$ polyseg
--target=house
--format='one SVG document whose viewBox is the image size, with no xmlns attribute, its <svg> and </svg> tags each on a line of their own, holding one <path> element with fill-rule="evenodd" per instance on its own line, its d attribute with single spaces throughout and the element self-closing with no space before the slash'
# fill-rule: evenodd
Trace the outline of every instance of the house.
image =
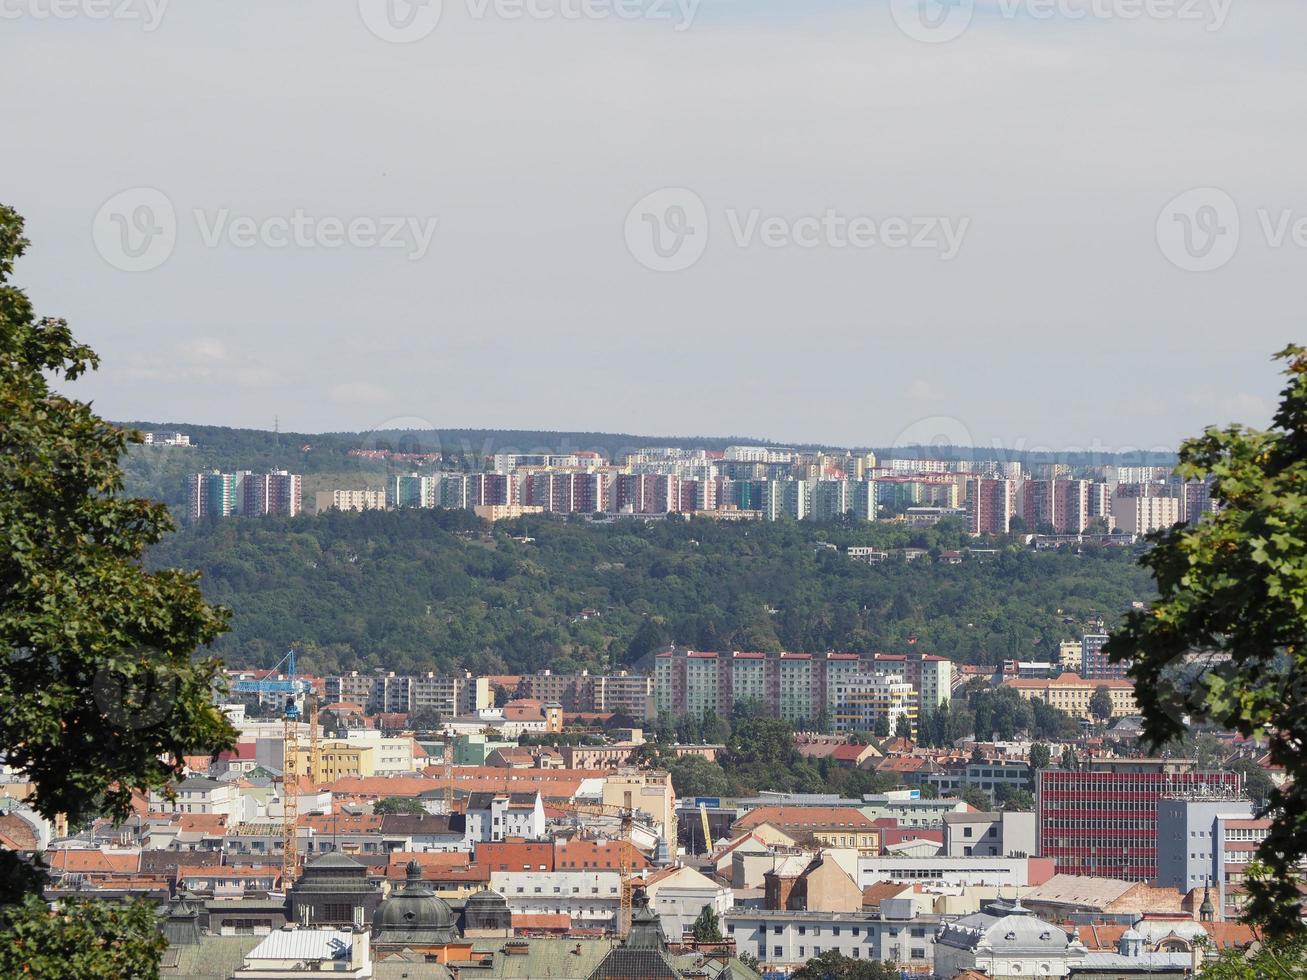
<svg viewBox="0 0 1307 980">
<path fill-rule="evenodd" d="M 658 870 L 643 881 L 643 886 L 649 898 L 651 907 L 660 917 L 664 934 L 675 940 L 692 931 L 693 923 L 705 907 L 711 907 L 719 916 L 723 916 L 732 908 L 734 899 L 731 889 L 712 880 L 693 868 L 678 865 Z"/>
<path fill-rule="evenodd" d="M 476 792 L 469 797 L 465 813 L 465 839 L 470 842 L 499 841 L 509 838 L 537 839 L 544 836 L 546 823 L 542 799 L 539 790 L 498 794 Z"/>
</svg>

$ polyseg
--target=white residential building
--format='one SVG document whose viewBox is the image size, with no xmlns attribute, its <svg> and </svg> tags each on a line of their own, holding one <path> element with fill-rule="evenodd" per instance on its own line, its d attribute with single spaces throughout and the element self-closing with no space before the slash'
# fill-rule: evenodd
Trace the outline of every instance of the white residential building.
<svg viewBox="0 0 1307 980">
<path fill-rule="evenodd" d="M 734 893 L 730 888 L 713 881 L 695 869 L 683 866 L 676 866 L 659 870 L 645 880 L 643 886 L 649 896 L 652 908 L 660 916 L 664 933 L 672 942 L 678 941 L 683 934 L 691 931 L 695 920 L 706 906 L 711 906 L 720 918 L 734 906 Z"/>
<path fill-rule="evenodd" d="M 491 871 L 490 888 L 504 896 L 510 910 L 513 914 L 567 914 L 574 928 L 609 928 L 615 923 L 621 904 L 620 870 L 565 870 L 561 871 Z"/>
<path fill-rule="evenodd" d="M 474 793 L 469 797 L 466 810 L 466 839 L 472 843 L 498 841 L 509 838 L 542 839 L 545 834 L 545 815 L 540 793 L 536 791 L 510 794 Z"/>
</svg>

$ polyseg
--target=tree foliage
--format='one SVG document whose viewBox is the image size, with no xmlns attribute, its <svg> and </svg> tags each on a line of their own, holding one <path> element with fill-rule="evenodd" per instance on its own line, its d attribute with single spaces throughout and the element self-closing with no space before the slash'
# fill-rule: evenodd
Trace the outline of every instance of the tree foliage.
<svg viewBox="0 0 1307 980">
<path fill-rule="evenodd" d="M 791 974 L 791 980 L 899 980 L 899 972 L 893 964 L 872 960 L 855 959 L 846 956 L 836 950 L 828 950 L 820 955 L 810 959 L 799 969 Z"/>
<path fill-rule="evenodd" d="M 160 957 L 167 944 L 152 906 L 144 901 L 120 904 L 98 899 L 62 899 L 52 911 L 38 895 L 29 895 L 23 904 L 8 909 L 3 921 L 6 930 L 0 940 L 0 976 L 31 978 L 37 980 L 158 980 Z"/>
<path fill-rule="evenodd" d="M 373 804 L 373 813 L 380 815 L 420 815 L 426 812 L 420 801 L 414 798 L 394 797 L 386 797 Z"/>
<path fill-rule="evenodd" d="M 1210 480 L 1215 513 L 1153 535 L 1153 546 L 1141 560 L 1156 578 L 1159 597 L 1149 610 L 1132 612 L 1107 645 L 1113 659 L 1130 661 L 1147 740 L 1158 747 L 1182 735 L 1187 721 L 1212 721 L 1247 736 L 1266 736 L 1272 761 L 1284 766 L 1290 783 L 1270 794 L 1269 810 L 1274 826 L 1258 853 L 1270 873 L 1249 883 L 1249 914 L 1274 936 L 1302 931 L 1299 863 L 1307 854 L 1307 600 L 1307 350 L 1292 345 L 1279 353 L 1288 379 L 1270 430 L 1260 431 L 1236 425 L 1211 429 L 1182 445 L 1177 473 L 1190 480 Z"/>
<path fill-rule="evenodd" d="M 703 943 L 723 941 L 719 917 L 712 905 L 708 904 L 703 907 L 693 923 L 692 930 L 694 941 Z"/>
<path fill-rule="evenodd" d="M 1048 648 L 1082 630 L 1090 611 L 1122 609 L 1153 594 L 1146 575 L 1122 549 L 1032 553 L 1007 546 L 991 560 L 944 566 L 927 560 L 870 565 L 814 545 L 820 539 L 838 545 L 959 547 L 966 534 L 959 528 L 911 528 L 887 524 L 838 525 L 805 521 L 735 524 L 707 519 L 591 523 L 542 514 L 488 527 L 467 511 L 329 512 L 300 518 L 231 518 L 184 528 L 153 549 L 150 560 L 160 565 L 201 568 L 206 596 L 233 609 L 233 628 L 215 648 L 233 666 L 271 666 L 292 645 L 308 671 L 374 670 L 500 673 L 605 671 L 634 663 L 666 643 L 698 649 L 874 652 L 905 649 L 914 634 L 920 647 L 961 662 L 994 663 L 1006 656 L 1013 622 L 1031 647 Z M 584 608 L 600 609 L 602 616 L 581 618 Z"/>
<path fill-rule="evenodd" d="M 226 615 L 203 602 L 194 574 L 168 569 L 146 572 L 140 560 L 146 548 L 161 541 L 173 525 L 163 505 L 123 496 L 119 457 L 127 443 L 141 438 L 100 420 L 89 405 L 54 393 L 50 380 L 72 381 L 99 364 L 94 351 L 75 341 L 66 321 L 36 318 L 26 294 L 9 284 L 14 262 L 26 250 L 19 216 L 0 206 L 0 529 L 0 648 L 8 651 L 6 669 L 0 673 L 0 740 L 10 765 L 25 772 L 34 785 L 31 804 L 48 818 L 63 811 L 74 825 L 104 810 L 126 814 L 132 789 L 162 789 L 181 772 L 182 755 L 229 747 L 235 732 L 210 702 L 218 661 L 192 659 L 193 650 L 214 640 L 224 630 Z"/>
</svg>

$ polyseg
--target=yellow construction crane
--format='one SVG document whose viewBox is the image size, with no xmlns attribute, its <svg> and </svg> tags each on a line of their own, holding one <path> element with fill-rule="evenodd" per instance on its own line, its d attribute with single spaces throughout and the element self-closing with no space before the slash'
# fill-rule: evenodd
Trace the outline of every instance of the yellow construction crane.
<svg viewBox="0 0 1307 980">
<path fill-rule="evenodd" d="M 615 816 L 619 818 L 620 834 L 619 841 L 627 846 L 619 848 L 620 903 L 617 930 L 619 938 L 625 938 L 629 933 L 632 918 L 633 896 L 635 885 L 634 866 L 631 855 L 635 848 L 632 838 L 634 824 L 634 813 L 631 808 L 605 804 L 592 804 L 573 802 L 549 803 L 554 808 L 580 816 Z"/>
<path fill-rule="evenodd" d="M 703 833 L 705 854 L 712 851 L 712 844 L 710 827 L 705 803 L 699 803 L 698 807 Z"/>
<path fill-rule="evenodd" d="M 292 694 L 287 702 L 284 715 L 283 737 L 282 805 L 283 809 L 282 830 L 283 853 L 282 874 L 283 887 L 289 889 L 294 883 L 298 874 L 298 737 L 299 709 Z"/>
</svg>

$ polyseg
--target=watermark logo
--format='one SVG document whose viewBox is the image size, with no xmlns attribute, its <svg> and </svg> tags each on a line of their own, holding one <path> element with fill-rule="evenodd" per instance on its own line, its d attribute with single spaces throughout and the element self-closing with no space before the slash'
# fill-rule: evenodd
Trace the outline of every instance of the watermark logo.
<svg viewBox="0 0 1307 980">
<path fill-rule="evenodd" d="M 960 37 L 970 26 L 974 12 L 974 0 L 890 0 L 890 13 L 896 25 L 908 38 L 925 43 L 944 43 Z"/>
<path fill-rule="evenodd" d="M 442 13 L 442 0 L 358 0 L 359 13 L 368 30 L 382 40 L 392 43 L 405 44 L 419 41 L 431 34 L 438 26 Z"/>
<path fill-rule="evenodd" d="M 1156 221 L 1156 239 L 1163 254 L 1172 264 L 1185 271 L 1204 272 L 1221 268 L 1232 259 L 1238 247 L 1240 236 L 1240 220 L 1237 206 L 1229 194 L 1219 188 L 1201 187 L 1188 190 L 1171 199 L 1162 209 Z"/>
<path fill-rule="evenodd" d="M 117 670 L 103 667 L 92 681 L 93 700 L 100 711 L 116 728 L 141 730 L 154 727 L 166 721 L 172 711 L 180 689 L 180 682 L 174 671 L 156 661 L 163 655 L 156 651 L 146 651 L 141 654 L 138 664 L 130 669 Z"/>
<path fill-rule="evenodd" d="M 1219 31 L 1226 23 L 1233 0 L 987 0 L 981 10 L 996 21 L 1021 21 L 1039 24 L 1055 22 L 1072 23 L 1087 21 L 1150 21 L 1198 24 L 1207 32 Z M 914 40 L 926 43 L 941 43 L 955 40 L 965 33 L 975 19 L 977 0 L 890 0 L 890 13 L 900 31 Z"/>
<path fill-rule="evenodd" d="M 92 233 L 96 249 L 109 264 L 122 271 L 131 272 L 149 271 L 162 265 L 172 254 L 177 241 L 177 220 L 172 201 L 158 189 L 147 187 L 136 187 L 121 192 L 108 199 L 101 207 L 93 220 Z"/>
<path fill-rule="evenodd" d="M 674 272 L 686 270 L 697 263 L 708 247 L 709 223 L 706 205 L 696 193 L 686 188 L 672 187 L 653 191 L 636 203 L 627 214 L 624 231 L 627 247 L 633 257 L 643 266 L 657 272 Z"/>
<path fill-rule="evenodd" d="M 464 0 L 463 11 L 470 21 L 579 21 L 638 20 L 670 23 L 675 32 L 686 31 L 695 21 L 700 0 Z M 421 40 L 433 32 L 441 19 L 441 0 L 359 0 L 359 11 L 364 24 L 379 39 L 395 43 L 410 43 Z"/>
<path fill-rule="evenodd" d="M 170 0 L 0 0 L 0 20 L 14 20 L 25 19 L 37 21 L 86 19 L 100 21 L 108 20 L 139 23 L 144 33 L 151 33 L 159 27 Z"/>
<path fill-rule="evenodd" d="M 199 242 L 207 248 L 290 250 L 386 249 L 403 251 L 408 261 L 422 260 L 432 244 L 438 224 L 438 218 L 397 215 L 359 216 L 316 215 L 298 207 L 285 213 L 257 215 L 235 213 L 230 208 L 192 209 L 187 217 L 194 223 Z M 92 239 L 97 250 L 108 263 L 121 271 L 140 272 L 157 269 L 174 253 L 179 237 L 179 220 L 171 198 L 156 188 L 138 187 L 118 193 L 103 204 L 92 222 Z"/>
<path fill-rule="evenodd" d="M 794 217 L 764 213 L 762 208 L 739 209 L 726 207 L 718 217 L 719 231 L 730 245 L 743 250 L 811 249 L 912 249 L 933 251 L 943 262 L 953 259 L 960 250 L 971 220 L 938 215 L 845 215 L 835 209 Z M 679 272 L 696 264 L 706 251 L 714 218 L 700 196 L 683 186 L 654 191 L 637 202 L 626 215 L 624 231 L 628 251 L 642 266 L 657 272 Z"/>
</svg>

